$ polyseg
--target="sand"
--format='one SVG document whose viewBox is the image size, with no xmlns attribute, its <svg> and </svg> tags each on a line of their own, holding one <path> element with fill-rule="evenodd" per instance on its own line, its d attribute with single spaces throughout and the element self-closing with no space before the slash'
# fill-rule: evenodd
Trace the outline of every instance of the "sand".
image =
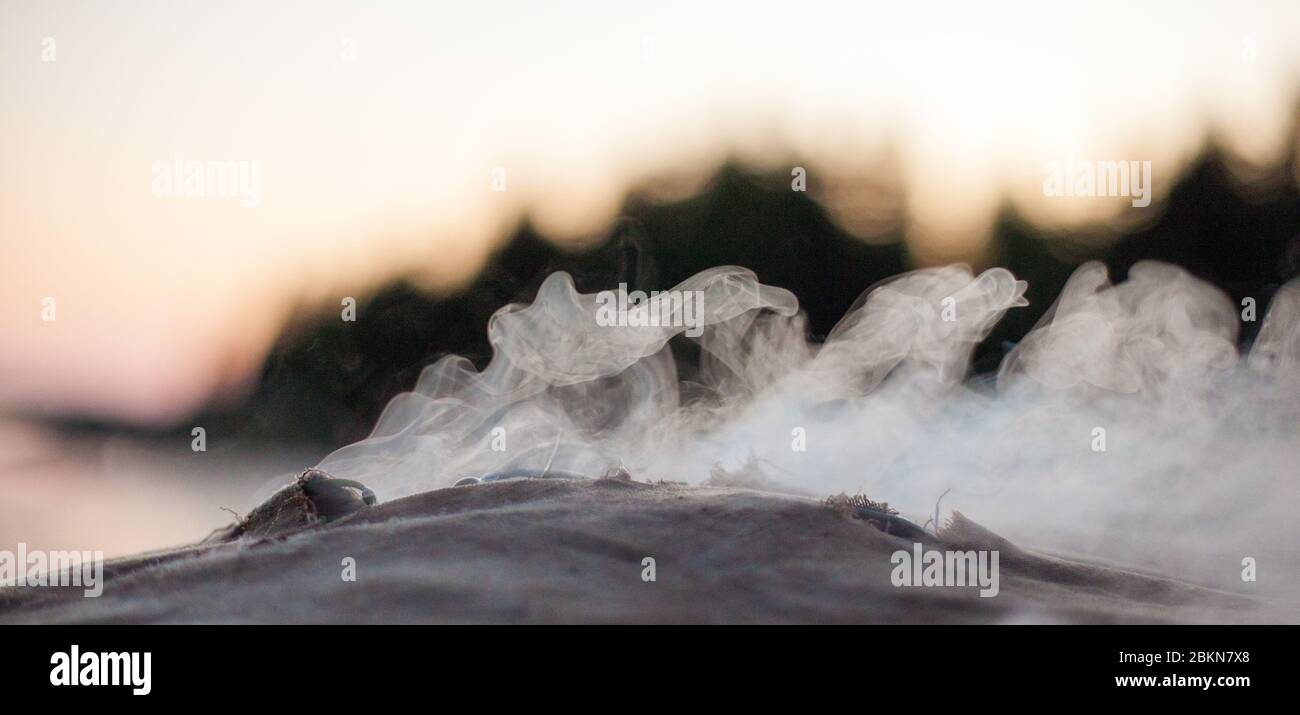
<svg viewBox="0 0 1300 715">
<path fill-rule="evenodd" d="M 1276 621 L 1283 617 L 1265 602 L 1160 576 L 1033 553 L 1006 542 L 961 515 L 925 548 L 998 548 L 1000 593 L 983 599 L 977 587 L 896 587 L 891 584 L 891 553 L 912 549 L 914 541 L 883 533 L 870 523 L 814 499 L 741 489 L 602 479 L 577 482 L 533 479 L 441 489 L 365 508 L 335 521 L 273 535 L 206 544 L 109 562 L 102 597 L 83 598 L 80 589 L 0 588 L 0 623 L 369 623 L 820 623 L 1225 622 Z M 647 556 L 655 560 L 654 581 L 642 580 Z M 355 581 L 343 578 L 347 558 L 355 559 Z"/>
</svg>

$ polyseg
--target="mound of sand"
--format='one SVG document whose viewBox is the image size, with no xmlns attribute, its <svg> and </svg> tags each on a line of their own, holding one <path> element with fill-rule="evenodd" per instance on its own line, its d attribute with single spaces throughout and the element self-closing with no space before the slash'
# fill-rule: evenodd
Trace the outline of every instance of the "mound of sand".
<svg viewBox="0 0 1300 715">
<path fill-rule="evenodd" d="M 1000 551 L 1000 594 L 993 598 L 979 598 L 978 588 L 901 588 L 891 585 L 891 553 L 913 548 L 913 541 L 883 533 L 869 521 L 810 499 L 732 488 L 653 484 L 610 478 L 590 481 L 516 480 L 437 490 L 366 508 L 336 520 L 272 535 L 255 535 L 110 562 L 101 598 L 83 598 L 80 589 L 18 588 L 0 589 L 0 622 L 838 622 L 1126 622 L 1278 620 L 1278 613 L 1250 598 L 1153 575 L 1063 559 L 1022 550 L 959 515 L 927 548 L 980 548 Z M 344 580 L 345 559 L 355 559 L 355 581 Z M 654 581 L 643 580 L 645 558 L 654 558 Z"/>
</svg>

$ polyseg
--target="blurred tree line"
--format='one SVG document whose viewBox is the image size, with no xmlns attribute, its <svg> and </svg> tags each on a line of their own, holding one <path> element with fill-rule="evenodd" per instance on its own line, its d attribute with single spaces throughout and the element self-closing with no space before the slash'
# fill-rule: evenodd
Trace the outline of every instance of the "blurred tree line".
<svg viewBox="0 0 1300 715">
<path fill-rule="evenodd" d="M 867 287 L 911 268 L 901 228 L 870 245 L 840 230 L 808 193 L 790 191 L 789 176 L 757 176 L 730 164 L 696 197 L 670 204 L 656 204 L 629 196 L 609 242 L 582 255 L 560 251 L 527 225 L 522 226 L 469 287 L 456 295 L 435 298 L 399 281 L 360 301 L 356 322 L 342 322 L 334 311 L 289 327 L 265 363 L 258 388 L 241 407 L 198 415 L 193 423 L 207 425 L 210 439 L 289 440 L 339 446 L 366 437 L 389 398 L 412 387 L 421 369 L 446 353 L 465 355 L 481 368 L 491 358 L 485 330 L 491 313 L 509 302 L 530 302 L 543 278 L 557 270 L 569 271 L 581 292 L 593 292 L 627 282 L 632 289 L 665 289 L 706 268 L 730 263 L 753 269 L 762 282 L 792 290 L 807 313 L 813 340 L 824 336 Z M 976 351 L 973 372 L 995 371 L 1008 344 L 1019 340 L 1048 309 L 1077 264 L 1089 259 L 1104 260 L 1117 282 L 1137 260 L 1156 259 L 1173 263 L 1224 289 L 1236 302 L 1253 295 L 1263 316 L 1274 290 L 1300 272 L 1300 199 L 1291 162 L 1284 180 L 1263 191 L 1245 191 L 1229 170 L 1226 156 L 1211 146 L 1177 183 L 1157 220 L 1101 245 L 1037 229 L 1006 208 L 995 224 L 986 264 L 1004 266 L 1029 283 L 1027 308 L 1011 310 Z M 1242 342 L 1252 340 L 1257 324 L 1243 326 Z"/>
</svg>

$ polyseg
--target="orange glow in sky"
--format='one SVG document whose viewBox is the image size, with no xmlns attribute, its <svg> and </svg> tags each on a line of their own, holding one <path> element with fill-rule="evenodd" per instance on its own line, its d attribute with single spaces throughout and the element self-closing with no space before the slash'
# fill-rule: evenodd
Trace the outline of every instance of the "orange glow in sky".
<svg viewBox="0 0 1300 715">
<path fill-rule="evenodd" d="M 897 166 L 907 199 L 903 217 L 920 261 L 937 262 L 974 254 L 999 202 L 1007 200 L 1036 221 L 1066 224 L 1115 216 L 1123 202 L 1045 200 L 1043 163 L 1072 157 L 1151 161 L 1156 199 L 1212 133 L 1247 161 L 1277 162 L 1291 124 L 1300 54 L 1300 7 L 1293 2 L 1121 3 L 806 3 L 454 2 L 23 3 L 4 1 L 0 12 L 0 410 L 88 414 L 158 425 L 180 419 L 212 397 L 249 385 L 279 329 L 298 305 L 332 307 L 400 274 L 442 291 L 467 281 L 524 215 L 557 241 L 582 241 L 606 230 L 628 190 L 666 177 L 701 177 L 730 156 L 778 172 L 802 161 L 812 190 L 847 227 L 864 197 L 858 181 L 888 156 Z M 255 190 L 187 196 L 182 176 L 170 196 L 158 193 L 159 165 L 179 156 L 183 162 L 253 162 L 259 175 Z"/>
</svg>

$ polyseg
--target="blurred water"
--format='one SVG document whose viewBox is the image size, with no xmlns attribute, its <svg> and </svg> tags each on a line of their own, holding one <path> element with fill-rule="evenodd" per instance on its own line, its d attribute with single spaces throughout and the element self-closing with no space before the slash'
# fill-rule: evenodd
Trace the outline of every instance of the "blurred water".
<svg viewBox="0 0 1300 715">
<path fill-rule="evenodd" d="M 172 444 L 156 439 L 58 432 L 40 423 L 0 419 L 0 549 L 14 550 L 20 541 L 32 549 L 101 550 L 109 557 L 191 543 L 235 518 L 221 507 L 245 513 L 257 489 L 275 475 L 298 471 L 319 458 L 321 447 L 282 445 L 209 446 L 208 452 L 192 452 L 188 436 L 178 436 Z"/>
</svg>

